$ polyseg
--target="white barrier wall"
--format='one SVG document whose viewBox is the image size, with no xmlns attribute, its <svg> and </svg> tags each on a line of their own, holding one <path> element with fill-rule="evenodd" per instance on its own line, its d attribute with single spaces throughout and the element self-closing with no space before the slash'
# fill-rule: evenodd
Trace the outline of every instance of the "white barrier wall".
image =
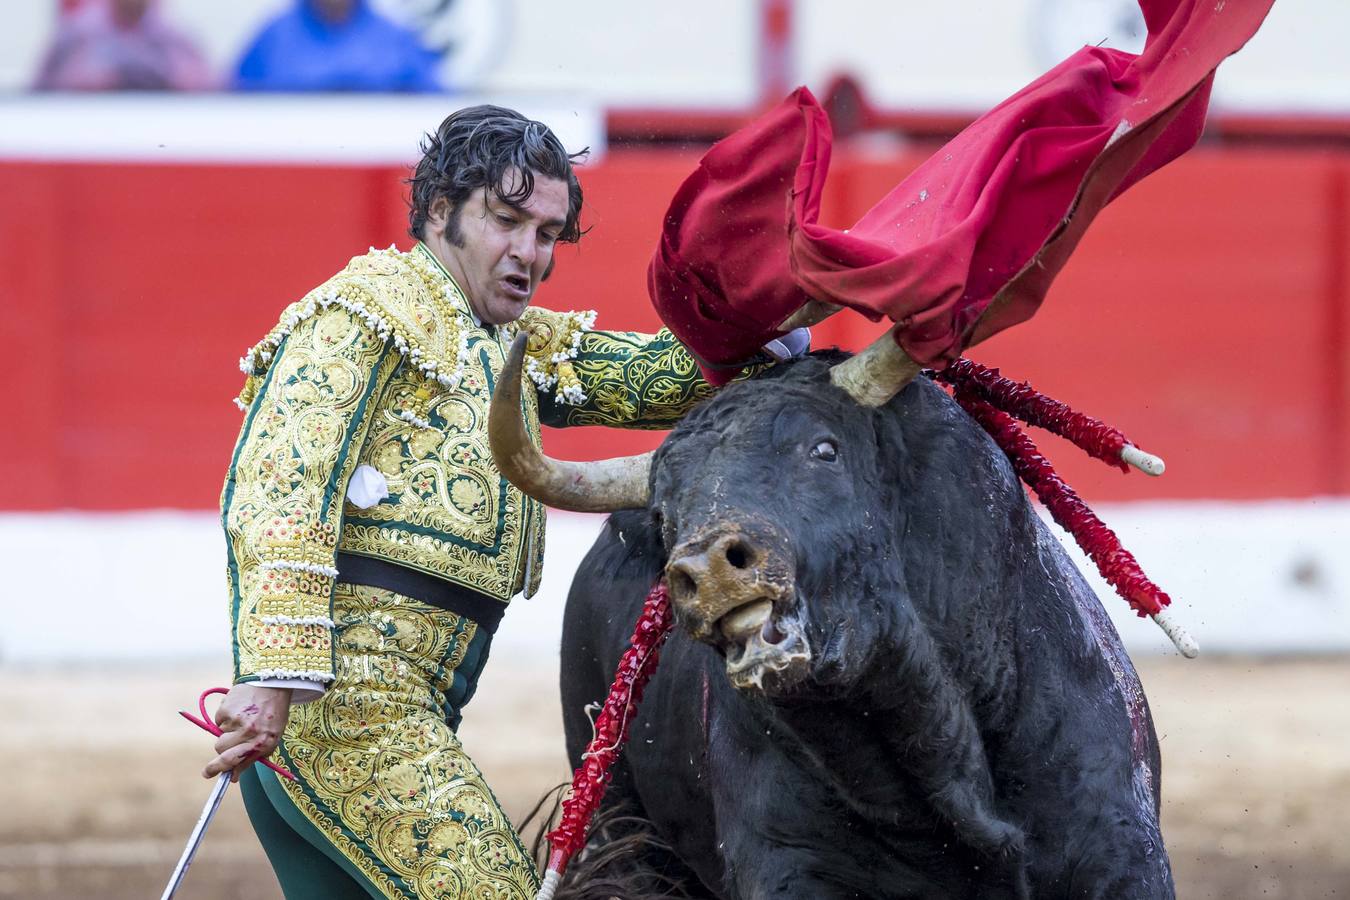
<svg viewBox="0 0 1350 900">
<path fill-rule="evenodd" d="M 419 141 L 455 108 L 480 102 L 502 103 L 549 125 L 567 148 L 589 148 L 591 163 L 604 157 L 607 138 L 603 111 L 591 105 L 539 97 L 414 95 L 269 95 L 226 93 L 199 96 L 123 93 L 115 95 L 0 95 L 0 159 L 198 163 L 379 164 L 414 165 L 420 157 Z"/>
<path fill-rule="evenodd" d="M 601 105 L 741 108 L 758 99 L 757 50 L 762 22 L 759 0 L 683 0 L 679 3 L 637 4 L 603 0 L 569 4 L 542 0 L 455 0 L 448 15 L 426 26 L 435 42 L 453 41 L 459 49 L 448 60 L 447 75 L 456 88 L 475 92 L 575 96 Z M 795 80 L 821 89 L 836 72 L 853 72 L 882 107 L 983 111 L 1086 43 L 1138 49 L 1141 37 L 1137 0 L 950 0 L 939 4 L 888 0 L 797 0 L 793 5 Z M 1342 0 L 1279 0 L 1256 39 L 1223 69 L 1214 98 L 1215 109 L 1255 112 L 1308 112 L 1340 114 L 1350 111 L 1350 56 L 1343 47 L 1350 30 L 1350 4 Z M 253 34 L 289 0 L 232 0 L 228 3 L 164 0 L 164 14 L 195 36 L 219 72 L 229 72 Z M 0 91 L 26 87 L 52 34 L 55 2 L 24 2 L 6 4 L 0 34 Z M 406 19 L 435 5 L 424 0 L 377 0 L 376 5 Z"/>
<path fill-rule="evenodd" d="M 164 659 L 219 656 L 228 644 L 224 542 L 214 514 L 144 512 L 113 514 L 0 514 L 0 571 L 6 573 L 0 589 L 0 663 Z M 1293 502 L 1133 504 L 1099 507 L 1098 512 L 1140 561 L 1148 575 L 1172 595 L 1176 614 L 1208 653 L 1350 652 L 1350 499 Z M 597 534 L 603 517 L 557 513 L 550 516 L 545 577 L 541 592 L 530 600 L 516 599 L 502 625 L 494 654 L 556 655 L 563 605 L 573 573 Z M 1132 654 L 1175 653 L 1170 643 L 1150 621 L 1138 619 L 1092 572 L 1090 578 Z M 1091 569 L 1073 547 L 1080 569 Z"/>
</svg>

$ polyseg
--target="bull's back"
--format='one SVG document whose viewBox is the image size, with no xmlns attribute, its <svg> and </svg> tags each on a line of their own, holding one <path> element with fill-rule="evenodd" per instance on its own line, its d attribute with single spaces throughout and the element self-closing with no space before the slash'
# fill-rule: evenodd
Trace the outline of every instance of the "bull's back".
<svg viewBox="0 0 1350 900">
<path fill-rule="evenodd" d="M 1023 735 L 1040 735 L 1011 748 L 1010 757 L 1024 762 L 1007 766 L 1003 778 L 1029 785 L 1014 803 L 1016 814 L 1028 821 L 1034 881 L 1043 885 L 1071 885 L 1068 896 L 1174 897 L 1170 868 L 1159 825 L 1161 764 L 1158 742 L 1142 685 L 1104 606 L 1044 522 L 1038 521 L 1037 565 L 1047 577 L 1030 601 L 1019 637 L 1024 662 L 1020 675 L 1024 689 L 1017 702 Z"/>
</svg>

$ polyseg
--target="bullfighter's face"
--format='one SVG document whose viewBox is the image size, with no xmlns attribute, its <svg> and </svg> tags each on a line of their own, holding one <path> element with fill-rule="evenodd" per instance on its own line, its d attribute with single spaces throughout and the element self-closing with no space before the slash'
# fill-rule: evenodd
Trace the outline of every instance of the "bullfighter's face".
<svg viewBox="0 0 1350 900">
<path fill-rule="evenodd" d="M 520 204 L 509 203 L 495 192 L 481 187 L 453 214 L 443 197 L 432 207 L 424 240 L 464 292 L 480 322 L 497 326 L 517 320 L 528 306 L 537 288 L 549 273 L 557 241 L 565 226 L 569 207 L 568 187 L 563 180 L 535 174 L 533 192 Z M 516 189 L 519 172 L 511 169 L 504 181 L 501 192 L 508 195 Z M 456 228 L 445 228 L 451 214 L 457 215 Z"/>
</svg>

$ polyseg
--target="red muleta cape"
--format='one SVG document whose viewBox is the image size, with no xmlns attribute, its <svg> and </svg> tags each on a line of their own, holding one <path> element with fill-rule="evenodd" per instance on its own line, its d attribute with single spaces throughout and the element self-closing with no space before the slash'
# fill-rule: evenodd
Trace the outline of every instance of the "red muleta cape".
<svg viewBox="0 0 1350 900">
<path fill-rule="evenodd" d="M 1095 214 L 1115 196 L 1196 144 L 1203 126 L 1214 69 L 1254 34 L 1274 0 L 1140 0 L 1149 34 L 1141 55 L 1087 46 L 972 124 L 899 184 L 849 230 L 837 230 L 817 224 L 832 139 L 828 118 L 812 94 L 802 87 L 779 106 L 712 147 L 672 200 L 648 274 L 649 293 L 664 322 L 703 362 L 706 377 L 723 384 L 766 342 L 781 333 L 777 326 L 810 298 L 847 306 L 875 320 L 885 316 L 898 324 L 897 339 L 912 359 L 939 368 L 959 356 L 965 347 L 1032 316 Z"/>
</svg>

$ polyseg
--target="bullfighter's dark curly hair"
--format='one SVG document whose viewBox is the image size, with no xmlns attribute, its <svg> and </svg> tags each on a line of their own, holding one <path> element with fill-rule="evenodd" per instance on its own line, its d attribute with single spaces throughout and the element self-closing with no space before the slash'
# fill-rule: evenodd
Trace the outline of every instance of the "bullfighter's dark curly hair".
<svg viewBox="0 0 1350 900">
<path fill-rule="evenodd" d="M 421 240 L 434 202 L 442 196 L 450 202 L 450 216 L 444 235 L 454 246 L 463 246 L 458 226 L 458 213 L 470 196 L 481 187 L 488 187 L 503 201 L 515 207 L 527 202 L 533 192 L 536 175 L 564 180 L 568 187 L 569 208 L 565 225 L 556 240 L 575 244 L 583 234 L 579 221 L 583 193 L 572 167 L 589 153 L 589 148 L 570 155 L 555 134 L 546 126 L 510 109 L 486 104 L 458 110 L 443 121 L 434 134 L 427 134 L 421 145 L 422 156 L 409 180 L 410 236 Z M 503 182 L 510 171 L 516 170 L 523 176 L 508 185 Z"/>
</svg>

